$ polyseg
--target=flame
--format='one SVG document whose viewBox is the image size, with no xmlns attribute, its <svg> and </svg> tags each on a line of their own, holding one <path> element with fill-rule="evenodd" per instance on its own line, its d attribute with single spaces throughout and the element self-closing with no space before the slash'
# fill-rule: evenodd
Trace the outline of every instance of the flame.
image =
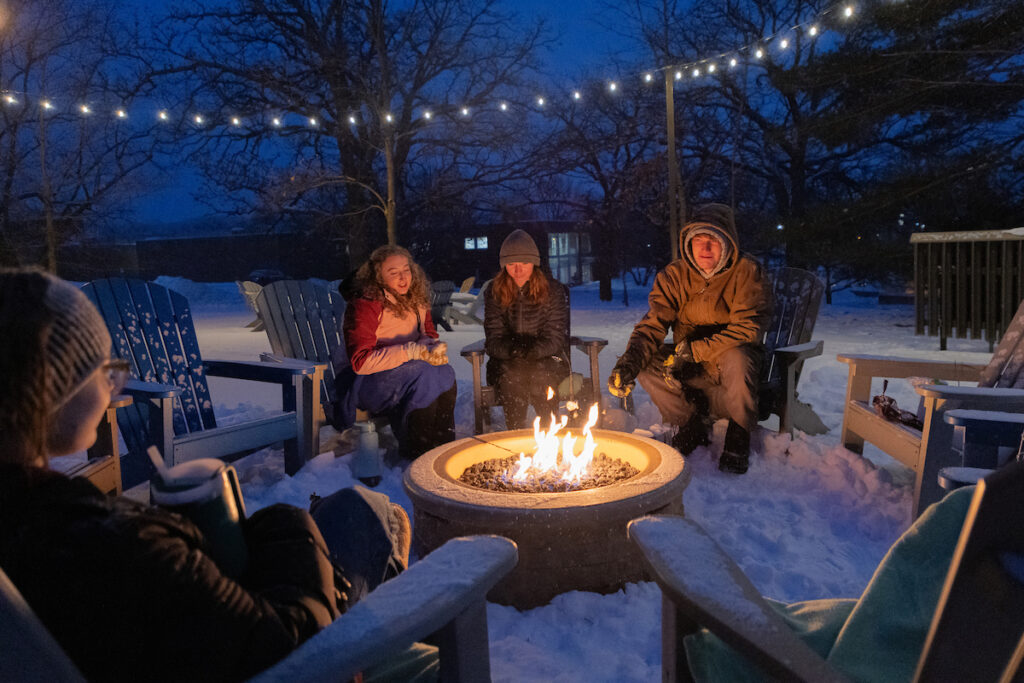
<svg viewBox="0 0 1024 683">
<path fill-rule="evenodd" d="M 532 456 L 521 454 L 512 476 L 514 481 L 523 482 L 530 478 L 535 478 L 550 475 L 569 483 L 579 483 L 590 467 L 596 446 L 591 429 L 597 422 L 599 415 L 598 405 L 594 404 L 590 408 L 587 421 L 582 431 L 584 445 L 578 454 L 574 449 L 579 439 L 570 432 L 561 433 L 568 423 L 568 417 L 563 415 L 559 421 L 552 414 L 548 431 L 540 429 L 541 417 L 535 418 L 533 425 L 536 446 Z"/>
<path fill-rule="evenodd" d="M 549 386 L 547 389 L 546 398 L 549 401 L 553 398 L 554 394 L 553 388 Z"/>
</svg>

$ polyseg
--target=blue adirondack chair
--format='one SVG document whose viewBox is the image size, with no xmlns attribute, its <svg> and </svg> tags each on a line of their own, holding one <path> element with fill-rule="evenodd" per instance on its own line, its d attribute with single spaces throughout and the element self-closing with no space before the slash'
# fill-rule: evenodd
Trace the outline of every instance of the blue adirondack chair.
<svg viewBox="0 0 1024 683">
<path fill-rule="evenodd" d="M 134 279 L 111 278 L 93 281 L 82 287 L 105 319 L 113 341 L 112 355 L 131 362 L 133 379 L 124 391 L 135 399 L 131 405 L 118 409 L 118 424 L 128 450 L 121 460 L 123 481 L 126 488 L 148 479 L 154 470 L 145 453 L 150 444 L 158 446 L 168 466 L 202 456 L 232 459 L 277 442 L 283 442 L 286 472 L 293 475 L 307 460 L 317 455 L 318 435 L 314 428 L 314 409 L 319 403 L 318 367 L 305 362 L 272 363 L 202 360 L 189 305 L 185 296 L 157 284 Z M 282 414 L 218 428 L 207 380 L 207 375 L 280 384 L 282 399 Z"/>
</svg>

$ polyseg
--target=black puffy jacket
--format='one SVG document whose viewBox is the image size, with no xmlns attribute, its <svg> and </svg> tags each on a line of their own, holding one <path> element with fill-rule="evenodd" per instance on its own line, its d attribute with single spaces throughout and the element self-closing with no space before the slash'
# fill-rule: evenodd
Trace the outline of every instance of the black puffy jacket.
<svg viewBox="0 0 1024 683">
<path fill-rule="evenodd" d="M 51 470 L 0 464 L 0 564 L 35 612 L 89 680 L 179 681 L 242 680 L 274 663 L 339 615 L 339 591 L 324 542 L 308 512 L 280 504 L 256 512 L 244 524 L 249 554 L 249 568 L 237 581 L 224 575 L 206 552 L 205 538 L 196 526 L 182 516 L 121 497 L 106 497 L 86 480 L 70 479 Z"/>
<path fill-rule="evenodd" d="M 484 322 L 485 350 L 488 356 L 495 359 L 523 358 L 533 360 L 554 356 L 563 356 L 568 345 L 569 307 L 566 289 L 560 282 L 548 277 L 549 292 L 546 300 L 535 303 L 530 301 L 520 289 L 509 308 L 503 309 L 493 291 L 493 287 L 488 287 L 484 298 L 485 310 Z"/>
</svg>

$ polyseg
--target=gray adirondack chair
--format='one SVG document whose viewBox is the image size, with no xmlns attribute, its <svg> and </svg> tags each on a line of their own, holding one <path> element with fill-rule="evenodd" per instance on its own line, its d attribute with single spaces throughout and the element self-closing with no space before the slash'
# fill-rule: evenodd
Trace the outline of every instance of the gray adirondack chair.
<svg viewBox="0 0 1024 683">
<path fill-rule="evenodd" d="M 297 359 L 317 364 L 321 402 L 329 404 L 338 398 L 335 382 L 334 361 L 344 358 L 345 350 L 342 328 L 346 302 L 336 288 L 329 289 L 310 280 L 282 280 L 267 284 L 254 299 L 256 312 L 263 323 L 273 353 L 260 356 L 265 360 Z M 318 424 L 325 420 L 324 409 L 321 405 L 316 407 Z"/>
<path fill-rule="evenodd" d="M 861 454 L 866 440 L 916 472 L 912 512 L 915 517 L 929 504 L 941 498 L 944 493 L 938 482 L 938 473 L 944 467 L 957 465 L 958 456 L 952 451 L 953 425 L 944 421 L 944 413 L 955 408 L 1012 412 L 1024 412 L 1024 302 L 1023 300 L 987 365 L 863 355 L 839 355 L 838 360 L 850 365 L 841 439 L 846 448 Z M 940 380 L 977 383 L 975 387 L 929 384 L 915 388 L 922 401 L 923 429 L 919 431 L 903 424 L 886 420 L 875 413 L 870 404 L 873 378 L 904 378 L 917 376 Z"/>
<path fill-rule="evenodd" d="M 806 270 L 787 267 L 772 273 L 774 305 L 773 315 L 764 338 L 765 358 L 759 391 L 759 408 L 762 421 L 775 412 L 779 417 L 779 433 L 791 433 L 794 428 L 809 434 L 821 434 L 827 432 L 827 428 L 810 406 L 798 399 L 797 386 L 804 361 L 809 358 L 822 355 L 823 341 L 811 341 L 824 287 L 819 277 Z"/>
<path fill-rule="evenodd" d="M 919 656 L 915 681 L 1018 681 L 1023 673 L 1021 666 L 1024 649 L 1024 576 L 1016 569 L 1024 559 L 1024 526 L 1017 522 L 1024 518 L 1024 464 L 1015 464 L 978 483 L 923 649 Z M 662 590 L 662 681 L 691 680 L 680 637 L 704 626 L 778 680 L 814 682 L 848 680 L 799 638 L 767 603 L 731 558 L 694 521 L 674 516 L 648 516 L 629 522 L 628 535 L 640 548 L 649 571 Z"/>
<path fill-rule="evenodd" d="M 999 467 L 1005 465 L 1011 458 L 1024 463 L 1024 413 L 956 409 L 944 412 L 944 421 L 953 426 L 954 435 L 951 447 L 958 459 L 957 465 L 942 468 L 939 472 L 939 485 L 945 490 L 953 490 L 962 486 L 973 484 Z"/>
<path fill-rule="evenodd" d="M 566 329 L 567 346 L 565 352 L 567 356 L 573 347 L 587 355 L 590 375 L 585 377 L 582 373 L 573 372 L 570 382 L 563 382 L 567 389 L 571 385 L 572 392 L 563 392 L 560 398 L 567 399 L 571 393 L 586 411 L 587 406 L 594 403 L 600 405 L 601 395 L 598 353 L 609 343 L 606 339 L 571 335 L 570 330 Z M 472 364 L 473 382 L 474 420 L 475 433 L 480 434 L 489 429 L 491 422 L 491 409 L 498 405 L 495 387 L 486 384 L 483 369 L 486 355 L 484 339 L 480 339 L 462 348 L 459 354 Z M 561 284 L 567 301 L 569 298 L 569 288 Z"/>
<path fill-rule="evenodd" d="M 262 285 L 251 281 L 235 281 L 239 291 L 245 301 L 247 306 L 251 311 L 255 312 L 255 300 L 256 296 L 262 288 Z M 254 332 L 263 330 L 262 322 L 258 317 L 245 326 L 251 328 Z"/>
<path fill-rule="evenodd" d="M 185 296 L 157 284 L 133 279 L 112 278 L 93 281 L 82 287 L 85 293 L 100 310 L 113 340 L 112 354 L 131 363 L 133 380 L 124 389 L 135 401 L 117 411 L 117 421 L 128 450 L 121 458 L 122 477 L 126 488 L 150 478 L 153 470 L 145 449 L 156 444 L 168 465 L 201 457 L 236 458 L 266 446 L 283 441 L 286 473 L 292 474 L 318 453 L 313 436 L 313 407 L 319 403 L 319 386 L 313 381 L 315 369 L 310 363 L 286 365 L 255 362 L 204 360 L 200 352 L 189 305 Z M 206 376 L 214 376 L 273 383 L 281 387 L 282 414 L 227 426 L 217 426 Z"/>
<path fill-rule="evenodd" d="M 408 568 L 405 572 L 378 587 L 359 603 L 274 666 L 250 679 L 258 683 L 291 682 L 345 681 L 432 635 L 439 648 L 441 681 L 490 681 L 490 667 L 485 598 L 487 592 L 516 565 L 518 557 L 515 543 L 500 536 L 473 536 L 453 539 Z M 0 678 L 11 683 L 46 681 L 57 683 L 84 682 L 84 678 L 37 617 L 4 572 L 0 569 Z"/>
<path fill-rule="evenodd" d="M 447 331 L 452 331 L 452 329 L 449 318 L 452 305 L 451 302 L 453 293 L 455 289 L 454 282 L 449 280 L 442 280 L 431 283 L 431 317 L 435 324 Z"/>
</svg>

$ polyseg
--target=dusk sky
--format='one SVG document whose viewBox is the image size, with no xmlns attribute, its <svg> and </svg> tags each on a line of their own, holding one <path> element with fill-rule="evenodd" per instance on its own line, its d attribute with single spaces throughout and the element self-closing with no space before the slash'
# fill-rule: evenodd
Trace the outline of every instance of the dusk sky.
<svg viewBox="0 0 1024 683">
<path fill-rule="evenodd" d="M 607 70 L 606 55 L 611 51 L 622 51 L 631 47 L 624 39 L 602 27 L 598 17 L 606 10 L 606 0 L 568 0 L 564 2 L 552 2 L 548 0 L 508 0 L 505 6 L 527 20 L 533 17 L 545 17 L 550 27 L 561 36 L 546 59 L 556 77 L 568 79 L 584 74 L 596 76 Z M 133 212 L 139 224 L 173 223 L 193 219 L 209 213 L 208 208 L 192 199 L 192 194 L 203 180 L 188 167 L 177 169 L 168 179 L 165 187 L 137 196 Z M 177 3 L 164 0 L 129 0 L 127 5 L 139 7 L 144 15 L 155 16 L 163 12 L 163 8 Z"/>
</svg>

